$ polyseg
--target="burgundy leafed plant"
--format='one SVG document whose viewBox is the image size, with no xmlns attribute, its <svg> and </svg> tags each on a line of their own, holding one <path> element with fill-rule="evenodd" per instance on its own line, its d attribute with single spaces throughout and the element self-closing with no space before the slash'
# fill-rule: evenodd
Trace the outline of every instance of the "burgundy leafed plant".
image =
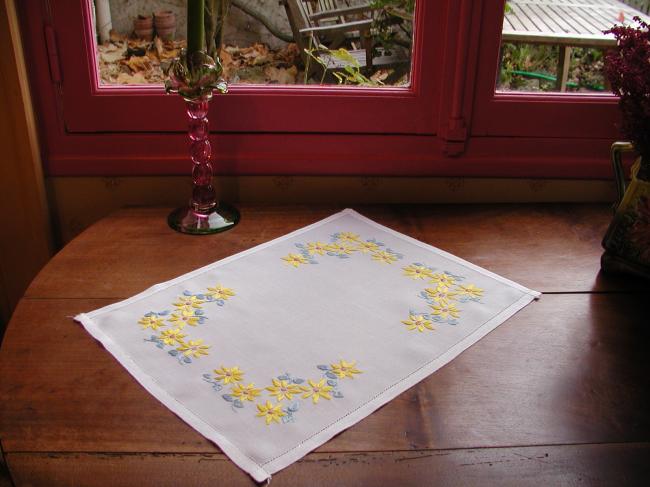
<svg viewBox="0 0 650 487">
<path fill-rule="evenodd" d="M 617 41 L 617 48 L 608 53 L 605 60 L 605 73 L 611 85 L 613 93 L 620 97 L 620 107 L 623 115 L 622 132 L 634 144 L 636 149 L 643 157 L 645 166 L 650 165 L 650 29 L 648 24 L 644 22 L 638 17 L 633 18 L 639 27 L 627 26 L 616 26 L 605 32 L 614 35 Z"/>
</svg>

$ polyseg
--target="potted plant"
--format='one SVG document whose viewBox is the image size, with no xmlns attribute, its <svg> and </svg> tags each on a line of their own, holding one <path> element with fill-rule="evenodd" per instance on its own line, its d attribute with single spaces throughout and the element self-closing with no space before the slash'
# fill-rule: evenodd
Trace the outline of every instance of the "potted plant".
<svg viewBox="0 0 650 487">
<path fill-rule="evenodd" d="M 612 157 L 619 190 L 619 200 L 614 218 L 603 240 L 603 245 L 606 251 L 601 260 L 602 267 L 604 271 L 628 272 L 650 279 L 650 26 L 639 18 L 635 17 L 636 26 L 616 26 L 605 32 L 613 34 L 617 41 L 617 47 L 606 55 L 605 72 L 614 93 L 619 96 L 619 104 L 622 114 L 621 130 L 630 143 L 617 142 L 612 147 Z M 630 185 L 626 186 L 620 159 L 620 151 L 634 149 L 639 156 L 632 168 Z"/>
</svg>

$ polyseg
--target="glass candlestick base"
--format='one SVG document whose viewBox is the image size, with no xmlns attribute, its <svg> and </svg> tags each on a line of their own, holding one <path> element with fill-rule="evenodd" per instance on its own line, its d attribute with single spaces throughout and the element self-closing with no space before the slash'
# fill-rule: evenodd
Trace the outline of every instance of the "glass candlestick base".
<svg viewBox="0 0 650 487">
<path fill-rule="evenodd" d="M 226 231 L 232 228 L 239 222 L 240 216 L 239 212 L 235 207 L 220 201 L 215 204 L 211 209 L 199 211 L 190 206 L 178 208 L 171 212 L 168 217 L 168 223 L 171 228 L 182 233 L 200 235 L 211 234 Z"/>
<path fill-rule="evenodd" d="M 234 227 L 240 219 L 240 212 L 234 207 L 218 200 L 216 192 L 212 184 L 213 176 L 213 170 L 211 162 L 212 148 L 209 138 L 209 123 L 207 117 L 212 94 L 204 94 L 203 96 L 185 99 L 186 111 L 189 118 L 188 122 L 188 133 L 190 141 L 190 158 L 192 162 L 192 194 L 188 205 L 174 210 L 168 217 L 168 223 L 171 228 L 182 233 L 202 235 L 222 232 Z"/>
</svg>

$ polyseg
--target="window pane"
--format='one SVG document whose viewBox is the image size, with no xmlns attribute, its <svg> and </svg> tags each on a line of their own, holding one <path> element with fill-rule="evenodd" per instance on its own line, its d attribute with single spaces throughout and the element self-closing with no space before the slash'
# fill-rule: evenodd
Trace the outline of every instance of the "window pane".
<svg viewBox="0 0 650 487">
<path fill-rule="evenodd" d="M 218 51 L 224 67 L 224 76 L 231 84 L 290 84 L 370 86 L 409 86 L 415 0 L 281 0 L 232 0 L 223 29 L 216 28 L 214 38 L 223 47 Z M 97 32 L 99 78 L 101 85 L 163 84 L 165 68 L 186 44 L 186 0 L 94 0 L 94 9 Z M 217 10 L 230 2 L 216 1 Z"/>
<path fill-rule="evenodd" d="M 647 14 L 650 7 L 650 0 L 507 0 L 505 9 L 500 57 L 500 67 L 496 88 L 500 91 L 557 92 L 608 92 L 603 70 L 605 51 L 615 45 L 614 36 L 603 32 L 616 25 L 633 23 L 633 17 L 638 15 L 649 22 Z"/>
</svg>

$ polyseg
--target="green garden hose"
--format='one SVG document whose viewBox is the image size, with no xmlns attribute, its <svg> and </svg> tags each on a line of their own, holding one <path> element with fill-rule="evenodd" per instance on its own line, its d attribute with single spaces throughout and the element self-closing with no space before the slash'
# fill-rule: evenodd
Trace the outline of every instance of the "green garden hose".
<svg viewBox="0 0 650 487">
<path fill-rule="evenodd" d="M 531 72 L 519 70 L 513 70 L 508 72 L 509 73 L 527 78 L 544 80 L 547 81 L 555 82 L 558 80 L 555 76 L 542 73 Z M 598 91 L 603 91 L 605 90 L 604 86 L 600 85 L 586 85 L 587 88 Z M 569 81 L 566 87 L 577 88 L 580 86 L 577 83 Z"/>
</svg>

